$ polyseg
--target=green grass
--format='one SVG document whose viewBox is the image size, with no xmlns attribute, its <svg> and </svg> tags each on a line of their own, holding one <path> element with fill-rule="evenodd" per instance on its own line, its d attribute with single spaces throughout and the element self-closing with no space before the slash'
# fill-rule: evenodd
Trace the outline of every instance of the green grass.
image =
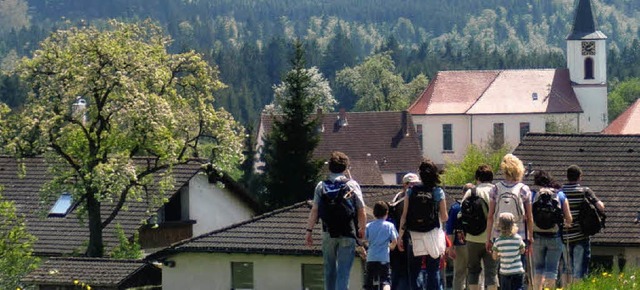
<svg viewBox="0 0 640 290">
<path fill-rule="evenodd" d="M 640 269 L 636 268 L 632 268 L 619 273 L 602 271 L 594 273 L 581 281 L 573 284 L 566 288 L 568 290 L 589 290 L 593 289 L 602 290 L 625 290 L 640 289 Z"/>
</svg>

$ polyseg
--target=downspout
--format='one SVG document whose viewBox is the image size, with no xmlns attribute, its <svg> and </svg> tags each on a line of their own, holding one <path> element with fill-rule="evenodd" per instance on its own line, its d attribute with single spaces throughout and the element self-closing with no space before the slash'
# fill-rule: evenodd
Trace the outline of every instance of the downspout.
<svg viewBox="0 0 640 290">
<path fill-rule="evenodd" d="M 470 115 L 470 144 L 474 144 L 473 139 L 473 115 Z"/>
</svg>

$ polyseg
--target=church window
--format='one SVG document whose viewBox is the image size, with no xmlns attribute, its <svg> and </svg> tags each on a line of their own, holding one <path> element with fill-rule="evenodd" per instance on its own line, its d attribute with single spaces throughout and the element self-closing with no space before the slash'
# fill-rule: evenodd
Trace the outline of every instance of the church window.
<svg viewBox="0 0 640 290">
<path fill-rule="evenodd" d="M 594 63 L 592 58 L 586 58 L 584 62 L 584 78 L 587 79 L 594 79 Z"/>
</svg>

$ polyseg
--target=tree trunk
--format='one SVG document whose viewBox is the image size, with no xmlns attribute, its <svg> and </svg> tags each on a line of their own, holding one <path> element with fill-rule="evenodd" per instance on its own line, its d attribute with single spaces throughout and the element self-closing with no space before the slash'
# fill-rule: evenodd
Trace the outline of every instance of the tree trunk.
<svg viewBox="0 0 640 290">
<path fill-rule="evenodd" d="M 87 209 L 89 228 L 90 235 L 88 249 L 87 247 L 86 255 L 89 257 L 101 257 L 104 255 L 104 251 L 101 214 L 100 203 L 95 197 L 93 193 L 89 192 L 87 194 Z"/>
</svg>

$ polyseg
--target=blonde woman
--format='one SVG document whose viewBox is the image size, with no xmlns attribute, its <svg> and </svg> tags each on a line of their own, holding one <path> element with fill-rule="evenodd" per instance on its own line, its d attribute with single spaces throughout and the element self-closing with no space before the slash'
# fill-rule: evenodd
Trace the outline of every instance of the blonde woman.
<svg viewBox="0 0 640 290">
<path fill-rule="evenodd" d="M 489 212 L 487 216 L 487 233 L 486 250 L 492 252 L 493 241 L 500 235 L 496 222 L 499 215 L 504 212 L 511 212 L 514 216 L 514 221 L 519 230 L 518 234 L 528 241 L 529 247 L 533 242 L 533 223 L 531 197 L 531 191 L 529 187 L 521 182 L 524 175 L 525 169 L 521 160 L 513 154 L 508 154 L 503 157 L 500 168 L 506 180 L 497 183 L 495 188 L 490 193 Z"/>
</svg>

